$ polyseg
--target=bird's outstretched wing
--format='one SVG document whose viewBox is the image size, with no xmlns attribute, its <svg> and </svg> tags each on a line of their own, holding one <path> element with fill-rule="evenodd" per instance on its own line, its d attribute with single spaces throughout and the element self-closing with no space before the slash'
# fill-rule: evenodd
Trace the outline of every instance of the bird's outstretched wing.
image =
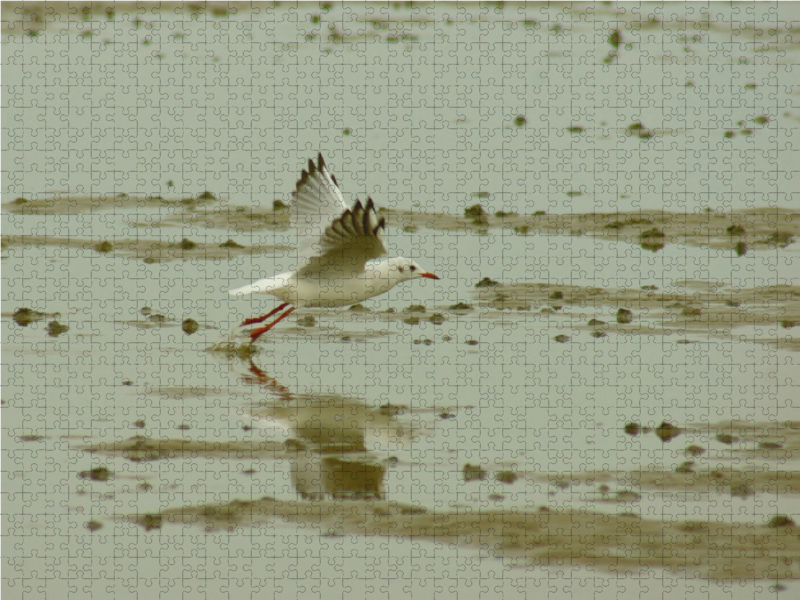
<svg viewBox="0 0 800 600">
<path fill-rule="evenodd" d="M 341 277 L 344 273 L 363 272 L 365 261 L 387 255 L 387 250 L 382 234 L 385 227 L 385 219 L 378 218 L 373 201 L 369 197 L 365 205 L 359 201 L 351 208 L 347 207 L 334 176 L 330 174 L 320 152 L 316 166 L 310 159 L 308 170 L 303 171 L 293 194 L 292 223 L 299 235 L 299 259 L 298 270 L 306 274 L 316 273 L 323 277 Z"/>
</svg>

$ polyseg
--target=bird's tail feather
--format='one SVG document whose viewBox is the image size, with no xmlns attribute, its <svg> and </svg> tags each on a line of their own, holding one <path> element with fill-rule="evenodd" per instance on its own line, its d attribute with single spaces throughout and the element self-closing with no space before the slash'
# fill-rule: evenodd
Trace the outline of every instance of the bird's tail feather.
<svg viewBox="0 0 800 600">
<path fill-rule="evenodd" d="M 257 293 L 266 293 L 271 294 L 287 285 L 287 278 L 284 274 L 274 277 L 260 280 L 245 286 L 228 291 L 230 296 L 236 296 L 240 294 L 247 295 Z"/>
</svg>

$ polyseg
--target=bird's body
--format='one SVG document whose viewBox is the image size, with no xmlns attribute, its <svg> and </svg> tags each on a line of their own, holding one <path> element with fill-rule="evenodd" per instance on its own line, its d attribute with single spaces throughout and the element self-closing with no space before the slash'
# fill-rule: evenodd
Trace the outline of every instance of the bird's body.
<svg viewBox="0 0 800 600">
<path fill-rule="evenodd" d="M 289 305 L 293 306 L 271 324 L 251 331 L 251 340 L 255 340 L 298 307 L 318 307 L 329 308 L 347 306 L 384 293 L 402 281 L 419 277 L 439 279 L 409 259 L 398 257 L 379 261 L 375 260 L 388 254 L 382 235 L 386 220 L 378 218 L 373 201 L 369 197 L 365 205 L 358 200 L 352 208 L 347 207 L 335 178 L 329 173 L 320 153 L 317 165 L 310 161 L 308 171 L 304 170 L 293 194 L 292 223 L 300 235 L 299 252 L 300 259 L 296 270 L 280 274 L 231 291 L 231 295 L 262 293 L 270 294 L 282 300 L 283 304 L 265 316 L 244 321 L 243 325 L 259 323 Z"/>
<path fill-rule="evenodd" d="M 344 273 L 334 269 L 319 273 L 317 277 L 300 277 L 298 271 L 286 272 L 231 291 L 231 294 L 267 293 L 299 308 L 311 307 L 332 308 L 352 305 L 361 301 L 384 293 L 402 281 L 396 268 L 392 268 L 394 259 L 366 264 L 363 270 Z"/>
</svg>

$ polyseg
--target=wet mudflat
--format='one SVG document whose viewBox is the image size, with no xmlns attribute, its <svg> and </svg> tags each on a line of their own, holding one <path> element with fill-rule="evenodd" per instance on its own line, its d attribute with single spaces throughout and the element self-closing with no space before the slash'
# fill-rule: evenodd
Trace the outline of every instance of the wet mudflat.
<svg viewBox="0 0 800 600">
<path fill-rule="evenodd" d="M 754 208 L 731 210 L 721 207 L 695 212 L 641 209 L 606 213 L 597 211 L 548 214 L 542 211 L 527 215 L 501 211 L 491 214 L 478 203 L 464 210 L 464 215 L 379 208 L 388 225 L 412 232 L 419 227 L 445 231 L 462 231 L 484 235 L 493 229 L 520 235 L 555 235 L 582 236 L 637 245 L 654 252 L 676 242 L 709 249 L 733 251 L 740 257 L 749 250 L 785 248 L 800 236 L 800 212 L 786 208 Z M 164 228 L 194 225 L 208 229 L 216 228 L 248 237 L 255 232 L 266 230 L 288 231 L 290 221 L 289 206 L 277 199 L 271 209 L 229 204 L 210 193 L 189 198 L 135 197 L 124 194 L 111 197 L 76 197 L 62 194 L 31 200 L 19 198 L 6 207 L 8 213 L 24 215 L 40 215 L 98 213 L 111 210 L 168 209 L 168 215 L 130 223 L 140 228 Z M 235 249 L 239 243 L 229 240 L 229 249 Z M 66 243 L 66 240 L 52 240 L 51 244 Z M 24 242 L 15 238 L 8 243 Z"/>
<path fill-rule="evenodd" d="M 792 456 L 776 450 L 789 450 L 800 442 L 800 423 L 729 423 L 683 429 L 669 425 L 670 435 L 705 439 L 708 449 L 694 443 L 686 447 L 687 456 L 695 457 L 669 472 L 650 468 L 631 471 L 551 472 L 497 471 L 465 467 L 461 487 L 489 480 L 513 496 L 520 487 L 530 489 L 533 484 L 560 491 L 581 487 L 580 503 L 595 508 L 549 508 L 550 502 L 503 510 L 504 495 L 495 493 L 477 504 L 458 502 L 446 508 L 426 507 L 420 503 L 404 504 L 388 500 L 384 481 L 387 469 L 397 468 L 397 460 L 365 451 L 364 441 L 382 435 L 387 439 L 406 436 L 396 417 L 410 411 L 409 407 L 383 407 L 373 412 L 351 401 L 330 397 L 326 399 L 306 398 L 259 412 L 295 425 L 294 437 L 285 443 L 280 458 L 292 464 L 292 482 L 304 501 L 271 496 L 166 509 L 157 513 L 117 515 L 117 519 L 138 524 L 148 530 L 189 525 L 211 531 L 262 527 L 276 522 L 315 527 L 324 536 L 398 536 L 475 548 L 488 555 L 512 559 L 520 564 L 601 567 L 615 574 L 658 567 L 697 577 L 722 580 L 742 578 L 786 580 L 798 577 L 797 562 L 800 545 L 797 525 L 790 516 L 778 513 L 759 523 L 741 517 L 731 520 L 670 517 L 662 520 L 642 514 L 642 508 L 660 503 L 645 497 L 657 489 L 661 504 L 672 498 L 686 508 L 685 492 L 704 498 L 696 503 L 701 506 L 714 499 L 740 499 L 800 493 L 800 471 L 780 468 Z M 207 456 L 226 451 L 242 459 L 247 448 L 218 445 L 205 451 L 197 444 L 191 451 Z M 143 460 L 125 442 L 115 447 L 95 447 L 90 450 L 108 453 L 121 452 L 129 460 Z M 745 452 L 765 459 L 764 464 L 743 466 L 738 459 Z M 740 442 L 751 449 L 719 450 Z M 607 435 L 632 435 L 630 423 L 626 433 L 609 431 Z M 607 507 L 626 506 L 620 513 Z"/>
<path fill-rule="evenodd" d="M 622 574 L 656 567 L 691 576 L 712 579 L 791 579 L 798 576 L 797 558 L 800 551 L 798 528 L 792 520 L 779 516 L 762 525 L 700 521 L 668 522 L 643 518 L 635 514 L 588 513 L 584 511 L 542 511 L 527 513 L 485 510 L 477 513 L 473 510 L 431 511 L 416 506 L 380 501 L 366 503 L 277 501 L 267 497 L 257 500 L 215 504 L 164 511 L 157 515 L 158 527 L 191 525 L 209 530 L 254 527 L 274 519 L 318 528 L 323 535 L 404 536 L 481 549 L 495 557 L 514 557 L 528 565 L 591 566 Z M 154 515 L 133 515 L 127 518 L 145 528 L 152 527 Z"/>
<path fill-rule="evenodd" d="M 94 238 L 12 235 L 3 240 L 6 264 L 32 278 L 38 275 L 39 258 L 69 260 L 72 266 L 124 261 L 129 272 L 168 268 L 206 286 L 189 290 L 196 301 L 185 307 L 178 296 L 143 294 L 127 303 L 117 299 L 117 314 L 110 320 L 98 304 L 41 302 L 4 311 L 9 346 L 41 364 L 50 389 L 70 398 L 68 432 L 48 423 L 66 408 L 38 402 L 34 383 L 6 399 L 6 409 L 27 417 L 12 429 L 22 451 L 69 456 L 75 469 L 64 474 L 73 492 L 68 516 L 77 528 L 108 545 L 129 526 L 154 536 L 188 528 L 207 535 L 275 535 L 275 531 L 315 531 L 324 540 L 407 539 L 439 548 L 450 544 L 502 562 L 505 568 L 599 568 L 610 575 L 656 568 L 722 582 L 738 578 L 778 585 L 798 577 L 795 520 L 800 512 L 800 416 L 792 411 L 791 386 L 781 386 L 774 373 L 781 361 L 791 365 L 798 347 L 793 331 L 800 318 L 800 287 L 788 283 L 739 288 L 734 280 L 653 278 L 634 288 L 526 280 L 525 269 L 506 269 L 496 278 L 468 272 L 443 294 L 429 288 L 344 309 L 304 311 L 254 346 L 237 322 L 270 300 L 201 300 L 224 294 L 225 286 L 202 275 L 203 265 L 216 261 L 282 259 L 281 244 L 234 256 L 204 256 L 202 247 L 170 247 L 169 260 L 149 261 L 117 240 L 113 250 L 101 252 Z M 606 378 L 607 367 L 624 374 L 630 362 L 649 363 L 650 378 L 636 370 L 647 394 L 637 401 L 628 385 Z M 469 228 L 437 229 L 434 218 L 416 234 L 452 237 L 453 248 L 494 234 Z M 112 404 L 70 391 L 74 378 L 97 381 Z M 113 369 L 99 367 L 112 336 L 127 358 Z M 703 234 L 708 246 L 730 242 L 723 227 Z M 737 517 L 709 516 L 710 505 L 734 504 Z M 573 235 L 527 233 L 513 239 L 573 240 Z M 10 484 L 29 485 L 33 471 L 13 470 Z M 44 331 L 51 321 L 70 327 L 56 339 Z M 748 261 L 760 251 L 741 256 L 728 247 L 726 261 Z M 793 242 L 768 250 L 778 258 L 793 251 Z M 462 384 L 480 393 L 454 395 L 448 386 Z M 780 219 L 785 232 L 796 226 L 793 212 Z M 581 215 L 602 230 L 606 215 Z M 688 248 L 677 239 L 655 253 Z M 602 240 L 614 247 L 636 245 L 634 240 Z M 208 231 L 212 238 L 224 231 L 224 219 Z M 374 393 L 378 380 L 389 384 L 386 393 Z M 346 393 L 330 395 L 332 383 Z"/>
<path fill-rule="evenodd" d="M 204 263 L 281 260 L 286 242 L 225 250 L 217 244 L 162 242 L 160 260 L 148 260 L 157 246 L 115 240 L 113 249 L 98 248 L 96 238 L 11 235 L 4 239 L 5 264 L 34 278 L 40 265 L 38 257 L 70 261 L 72 266 L 124 261 L 128 272 L 166 268 L 203 284 L 189 292 L 197 299 L 189 307 L 180 298 L 145 293 L 127 303 L 116 300 L 117 314 L 110 320 L 94 302 L 36 303 L 2 313 L 10 331 L 9 345 L 48 365 L 48 390 L 71 389 L 58 366 L 80 379 L 114 378 L 105 398 L 114 398 L 113 406 L 93 400 L 93 394 L 70 402 L 71 430 L 33 425 L 29 417 L 14 428 L 16 444 L 28 451 L 51 453 L 59 449 L 75 463 L 69 514 L 73 524 L 104 544 L 132 526 L 147 535 L 168 535 L 187 526 L 199 534 L 274 536 L 276 531 L 316 531 L 321 540 L 415 539 L 415 543 L 472 549 L 476 556 L 500 560 L 506 569 L 599 568 L 610 576 L 656 569 L 724 582 L 739 578 L 780 585 L 799 576 L 795 521 L 800 512 L 800 414 L 793 413 L 790 386 L 778 386 L 774 359 L 792 364 L 798 346 L 792 332 L 800 320 L 800 287 L 784 281 L 754 287 L 737 286 L 737 279 L 639 279 L 637 287 L 527 280 L 525 268 L 469 272 L 443 294 L 431 288 L 337 310 L 306 310 L 254 346 L 240 319 L 270 302 L 214 299 L 209 306 L 200 299 L 219 295 L 225 286 L 202 275 Z M 449 226 L 464 220 L 440 216 L 413 225 L 417 235 L 453 239 L 453 252 L 502 230 Z M 779 262 L 795 241 L 740 255 L 731 247 L 727 226 L 704 231 L 705 249 L 727 244 L 725 261 L 747 261 L 771 251 Z M 631 396 L 628 384 L 609 380 L 598 367 L 604 360 L 620 374 L 626 362 L 646 363 L 652 378 L 636 368 L 646 391 L 641 401 Z M 6 399 L 6 408 L 47 423 L 35 386 Z M 127 361 L 109 371 L 97 366 L 112 334 Z M 516 240 L 574 240 L 577 235 L 561 231 L 512 234 Z M 578 235 L 611 247 L 641 247 L 637 236 L 615 239 Z M 606 232 L 607 215 L 584 214 L 579 217 L 589 231 Z M 223 239 L 227 215 L 193 239 Z M 42 347 L 44 328 L 56 321 L 70 328 Z M 709 514 L 709 506 L 733 503 L 735 519 Z M 441 391 L 459 383 L 481 391 L 463 396 Z M 788 411 L 765 408 L 758 395 L 778 399 Z M 795 213 L 782 214 L 782 231 L 794 232 Z M 654 254 L 692 246 L 675 238 Z M 30 481 L 31 472 L 14 471 L 10 483 Z M 284 214 L 270 226 L 280 233 L 288 226 Z M 387 393 L 374 394 L 378 380 L 389 384 Z M 69 360 L 70 352 L 84 357 L 82 367 Z M 333 382 L 345 393 L 329 394 Z"/>
<path fill-rule="evenodd" d="M 319 87 L 299 86 L 295 98 L 259 119 L 278 124 L 295 115 L 284 146 L 231 150 L 274 134 L 229 123 L 239 108 L 204 115 L 228 154 L 202 154 L 172 130 L 140 126 L 213 100 L 186 97 L 174 106 L 120 103 L 101 118 L 138 113 L 138 126 L 97 140 L 133 138 L 144 154 L 157 145 L 164 151 L 146 164 L 108 147 L 101 168 L 40 172 L 38 165 L 57 165 L 62 139 L 47 144 L 47 156 L 10 136 L 2 213 L 4 490 L 6 515 L 4 591 L 14 596 L 33 573 L 45 573 L 36 592 L 63 593 L 67 573 L 83 585 L 74 597 L 135 597 L 171 580 L 185 598 L 222 597 L 234 588 L 250 595 L 430 597 L 530 594 L 533 585 L 572 595 L 639 599 L 642 585 L 663 597 L 700 598 L 794 594 L 800 574 L 800 409 L 797 402 L 800 214 L 777 176 L 794 173 L 792 153 L 774 154 L 775 139 L 797 126 L 791 91 L 779 90 L 781 112 L 744 62 L 736 89 L 743 102 L 703 129 L 656 114 L 572 115 L 555 106 L 545 115 L 510 102 L 502 116 L 448 108 L 435 141 L 389 125 L 426 119 L 398 108 L 368 143 L 393 150 L 356 150 L 370 138 L 349 122 L 320 146 L 320 128 L 301 107 L 319 105 Z M 493 39 L 547 39 L 551 64 L 571 65 L 579 44 L 564 37 L 584 26 L 575 7 L 494 7 L 461 21 L 445 7 L 383 7 L 416 14 L 400 21 L 374 11 L 316 26 L 334 6 L 300 15 L 293 7 L 253 7 L 250 16 L 214 3 L 201 10 L 170 4 L 157 16 L 97 3 L 67 10 L 32 3 L 2 23 L 21 81 L 49 78 L 35 70 L 68 32 L 76 68 L 126 39 L 140 50 L 140 79 L 193 63 L 188 47 L 212 49 L 202 69 L 223 81 L 235 59 L 228 54 L 255 23 L 270 23 L 269 36 L 285 35 L 289 16 L 319 43 L 254 44 L 246 71 L 229 72 L 261 91 L 287 68 L 292 81 L 320 77 L 303 69 L 327 55 L 332 74 L 355 49 L 347 44 L 381 39 L 382 62 L 396 65 L 398 51 L 427 78 L 417 45 L 435 33 L 440 49 L 472 32 Z M 345 309 L 299 311 L 254 346 L 238 323 L 275 307 L 272 297 L 229 298 L 227 289 L 294 267 L 296 240 L 286 207 L 300 162 L 325 149 L 349 200 L 370 194 L 383 209 L 391 250 L 428 262 L 443 280 L 396 287 L 391 293 Z M 663 15 L 652 21 L 598 5 L 593 19 L 615 18 L 601 30 L 602 63 L 621 76 L 625 57 L 677 66 L 657 81 L 678 80 L 681 110 L 693 102 L 730 101 L 731 78 L 694 71 L 695 57 L 712 38 L 729 45 L 732 27 L 724 19 Z M 780 42 L 761 27 L 742 25 L 737 31 L 764 43 L 759 59 L 779 67 L 796 62 L 790 29 L 779 26 Z M 693 29 L 705 42 L 659 38 L 671 26 Z M 480 64 L 478 46 L 461 51 L 465 64 Z M 186 73 L 192 90 L 210 90 L 204 78 Z M 36 120 L 10 106 L 15 126 Z M 93 123 L 71 114 L 74 128 L 92 132 Z M 400 104 L 372 87 L 382 107 Z M 685 167 L 688 155 L 709 162 Z M 50 92 L 63 81 L 51 73 Z M 526 97 L 547 98 L 544 88 Z"/>
</svg>

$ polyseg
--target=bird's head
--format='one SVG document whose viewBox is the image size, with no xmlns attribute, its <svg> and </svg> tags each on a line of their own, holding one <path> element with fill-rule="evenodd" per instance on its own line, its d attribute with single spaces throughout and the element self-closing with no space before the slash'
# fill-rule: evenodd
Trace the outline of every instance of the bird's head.
<svg viewBox="0 0 800 600">
<path fill-rule="evenodd" d="M 432 273 L 428 272 L 415 262 L 410 259 L 402 257 L 397 257 L 389 261 L 390 275 L 400 281 L 403 281 L 421 277 L 438 280 L 440 278 Z"/>
</svg>

